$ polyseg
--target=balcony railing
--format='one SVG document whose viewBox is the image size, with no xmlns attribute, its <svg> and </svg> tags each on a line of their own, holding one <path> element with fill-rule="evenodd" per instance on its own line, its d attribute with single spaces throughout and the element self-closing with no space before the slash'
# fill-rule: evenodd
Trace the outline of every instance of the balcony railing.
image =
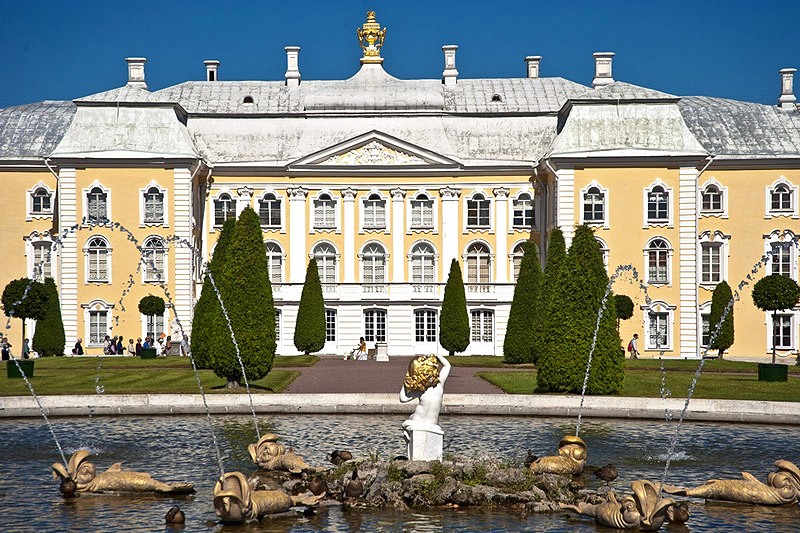
<svg viewBox="0 0 800 533">
<path fill-rule="evenodd" d="M 366 296 L 378 296 L 383 297 L 388 295 L 389 289 L 388 284 L 362 284 L 362 293 Z"/>
<path fill-rule="evenodd" d="M 495 294 L 495 284 L 466 284 L 467 293 L 474 294 Z"/>
</svg>

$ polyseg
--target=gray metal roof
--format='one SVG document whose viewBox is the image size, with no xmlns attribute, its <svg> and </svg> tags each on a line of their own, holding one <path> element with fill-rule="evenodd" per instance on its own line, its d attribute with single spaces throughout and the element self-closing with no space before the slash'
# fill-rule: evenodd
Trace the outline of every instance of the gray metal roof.
<svg viewBox="0 0 800 533">
<path fill-rule="evenodd" d="M 587 91 L 572 98 L 569 100 L 576 101 L 589 102 L 596 101 L 600 102 L 611 101 L 652 101 L 656 100 L 667 101 L 676 101 L 680 98 L 667 93 L 623 82 L 617 81 L 605 86 Z"/>
<path fill-rule="evenodd" d="M 63 137 L 73 119 L 77 107 L 72 102 L 56 101 L 44 101 L 36 103 L 0 109 L 0 159 L 10 159 L 43 158 L 48 156 Z"/>
<path fill-rule="evenodd" d="M 91 102 L 108 102 L 131 103 L 160 103 L 169 104 L 174 103 L 174 100 L 168 100 L 161 96 L 150 92 L 145 89 L 128 85 L 73 100 L 78 103 Z"/>
</svg>

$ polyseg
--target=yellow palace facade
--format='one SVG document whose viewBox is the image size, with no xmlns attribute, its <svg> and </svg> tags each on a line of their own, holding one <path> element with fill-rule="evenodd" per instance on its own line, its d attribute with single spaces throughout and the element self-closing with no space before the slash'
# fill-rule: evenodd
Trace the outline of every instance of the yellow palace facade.
<svg viewBox="0 0 800 533">
<path fill-rule="evenodd" d="M 636 305 L 633 318 L 621 324 L 623 339 L 639 332 L 643 355 L 695 358 L 703 354 L 712 289 L 724 279 L 742 296 L 735 306 L 736 340 L 727 357 L 765 357 L 775 345 L 782 357 L 799 353 L 800 309 L 784 310 L 775 320 L 752 306 L 749 280 L 774 272 L 798 279 L 800 116 L 793 93 L 793 69 L 782 69 L 779 105 L 773 106 L 708 97 L 679 97 L 613 80 L 611 53 L 595 53 L 595 77 L 592 88 L 558 77 L 541 77 L 539 56 L 525 57 L 525 78 L 459 79 L 455 46 L 445 46 L 442 79 L 402 80 L 391 76 L 382 65 L 380 27 L 371 17 L 360 30 L 363 55 L 358 73 L 346 80 L 322 81 L 301 79 L 298 47 L 286 47 L 287 72 L 281 81 L 222 81 L 219 61 L 205 61 L 205 81 L 190 81 L 155 91 L 147 90 L 144 58 L 128 58 L 128 81 L 123 87 L 70 101 L 47 101 L 0 110 L 0 177 L 3 181 L 0 285 L 18 277 L 53 277 L 59 287 L 68 351 L 80 337 L 88 354 L 100 354 L 105 334 L 136 338 L 147 334 L 191 332 L 192 311 L 222 223 L 250 206 L 260 215 L 278 317 L 278 353 L 296 354 L 292 339 L 307 261 L 317 258 L 326 304 L 327 341 L 323 354 L 341 354 L 355 346 L 360 335 L 395 356 L 438 351 L 438 314 L 451 259 L 461 261 L 471 322 L 471 342 L 466 354 L 500 355 L 523 242 L 533 238 L 544 254 L 551 229 L 561 227 L 569 244 L 577 224 L 593 225 L 611 275 L 622 265 L 633 266 L 616 280 L 613 291 L 631 296 Z M 169 303 L 163 317 L 141 317 L 137 303 L 146 294 L 160 295 Z M 12 320 L 8 333 L 18 355 L 19 320 Z"/>
</svg>

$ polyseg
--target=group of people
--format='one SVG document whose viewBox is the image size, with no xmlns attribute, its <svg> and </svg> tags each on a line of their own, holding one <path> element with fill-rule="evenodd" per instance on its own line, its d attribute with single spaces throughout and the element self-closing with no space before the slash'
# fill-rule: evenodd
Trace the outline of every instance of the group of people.
<svg viewBox="0 0 800 533">
<path fill-rule="evenodd" d="M 189 340 L 188 335 L 184 334 L 181 341 L 177 343 L 173 342 L 171 336 L 162 334 L 154 339 L 150 336 L 146 336 L 143 342 L 141 337 L 137 338 L 135 344 L 133 338 L 129 339 L 127 346 L 123 345 L 123 336 L 105 336 L 103 344 L 103 351 L 104 355 L 117 355 L 140 356 L 143 349 L 155 349 L 158 356 L 165 355 L 178 355 L 182 356 L 189 355 Z M 72 351 L 72 355 L 84 355 L 84 350 L 82 344 L 82 339 L 78 338 L 76 343 Z"/>
<path fill-rule="evenodd" d="M 2 360 L 5 361 L 9 360 L 12 356 L 12 350 L 11 352 L 12 345 L 7 335 L 6 336 L 0 335 L 0 352 L 2 355 Z M 29 338 L 24 338 L 21 353 L 22 359 L 28 359 L 32 357 L 39 357 L 36 353 L 31 350 Z"/>
</svg>

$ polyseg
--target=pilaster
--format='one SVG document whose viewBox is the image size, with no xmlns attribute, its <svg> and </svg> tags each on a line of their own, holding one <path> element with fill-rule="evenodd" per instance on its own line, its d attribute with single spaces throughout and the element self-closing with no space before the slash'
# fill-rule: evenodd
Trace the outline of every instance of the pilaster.
<svg viewBox="0 0 800 533">
<path fill-rule="evenodd" d="M 556 188 L 556 226 L 562 230 L 567 249 L 570 247 L 574 232 L 576 222 L 575 215 L 575 197 L 574 168 L 562 168 L 557 171 Z"/>
<path fill-rule="evenodd" d="M 459 198 L 461 193 L 460 189 L 456 189 L 448 186 L 440 190 L 442 209 L 442 260 L 441 264 L 443 280 L 447 277 L 452 260 L 458 258 L 459 216 Z"/>
<path fill-rule="evenodd" d="M 191 248 L 192 242 L 192 175 L 189 168 L 175 168 L 174 173 L 173 198 L 174 198 L 173 209 L 175 235 L 179 240 L 175 243 L 174 260 L 174 305 L 173 312 L 180 322 L 185 333 L 190 334 L 191 330 L 194 297 L 193 284 L 193 267 L 194 263 L 193 252 Z"/>
<path fill-rule="evenodd" d="M 289 198 L 289 251 L 288 255 L 289 267 L 289 282 L 294 283 L 303 283 L 305 278 L 306 264 L 306 243 L 307 238 L 306 217 L 306 202 L 308 190 L 302 187 L 291 187 L 287 189 L 287 194 Z"/>
<path fill-rule="evenodd" d="M 495 282 L 500 283 L 506 283 L 508 280 L 508 204 L 509 189 L 500 187 L 493 190 L 495 198 L 495 225 L 496 247 L 495 254 Z"/>
<path fill-rule="evenodd" d="M 355 265 L 356 261 L 355 246 L 355 235 L 356 231 L 355 220 L 355 199 L 357 194 L 356 190 L 349 187 L 341 191 L 343 203 L 343 243 L 344 283 L 355 283 Z"/>
<path fill-rule="evenodd" d="M 61 237 L 60 282 L 59 292 L 66 343 L 65 352 L 68 353 L 79 337 L 78 328 L 78 257 L 76 228 L 78 223 L 76 177 L 76 170 L 72 168 L 61 168 L 59 172 L 58 191 L 58 227 Z"/>
<path fill-rule="evenodd" d="M 679 292 L 680 296 L 678 324 L 678 345 L 679 355 L 684 358 L 698 358 L 698 329 L 699 319 L 698 314 L 697 241 L 698 229 L 697 186 L 698 170 L 693 167 L 681 167 L 679 173 L 678 210 L 679 238 L 678 260 L 679 264 Z"/>
<path fill-rule="evenodd" d="M 404 201 L 406 194 L 405 190 L 397 188 L 390 191 L 391 196 L 392 224 L 394 231 L 392 235 L 392 281 L 395 283 L 401 283 L 405 281 L 405 260 L 404 245 L 405 227 L 404 216 L 405 214 Z"/>
</svg>

